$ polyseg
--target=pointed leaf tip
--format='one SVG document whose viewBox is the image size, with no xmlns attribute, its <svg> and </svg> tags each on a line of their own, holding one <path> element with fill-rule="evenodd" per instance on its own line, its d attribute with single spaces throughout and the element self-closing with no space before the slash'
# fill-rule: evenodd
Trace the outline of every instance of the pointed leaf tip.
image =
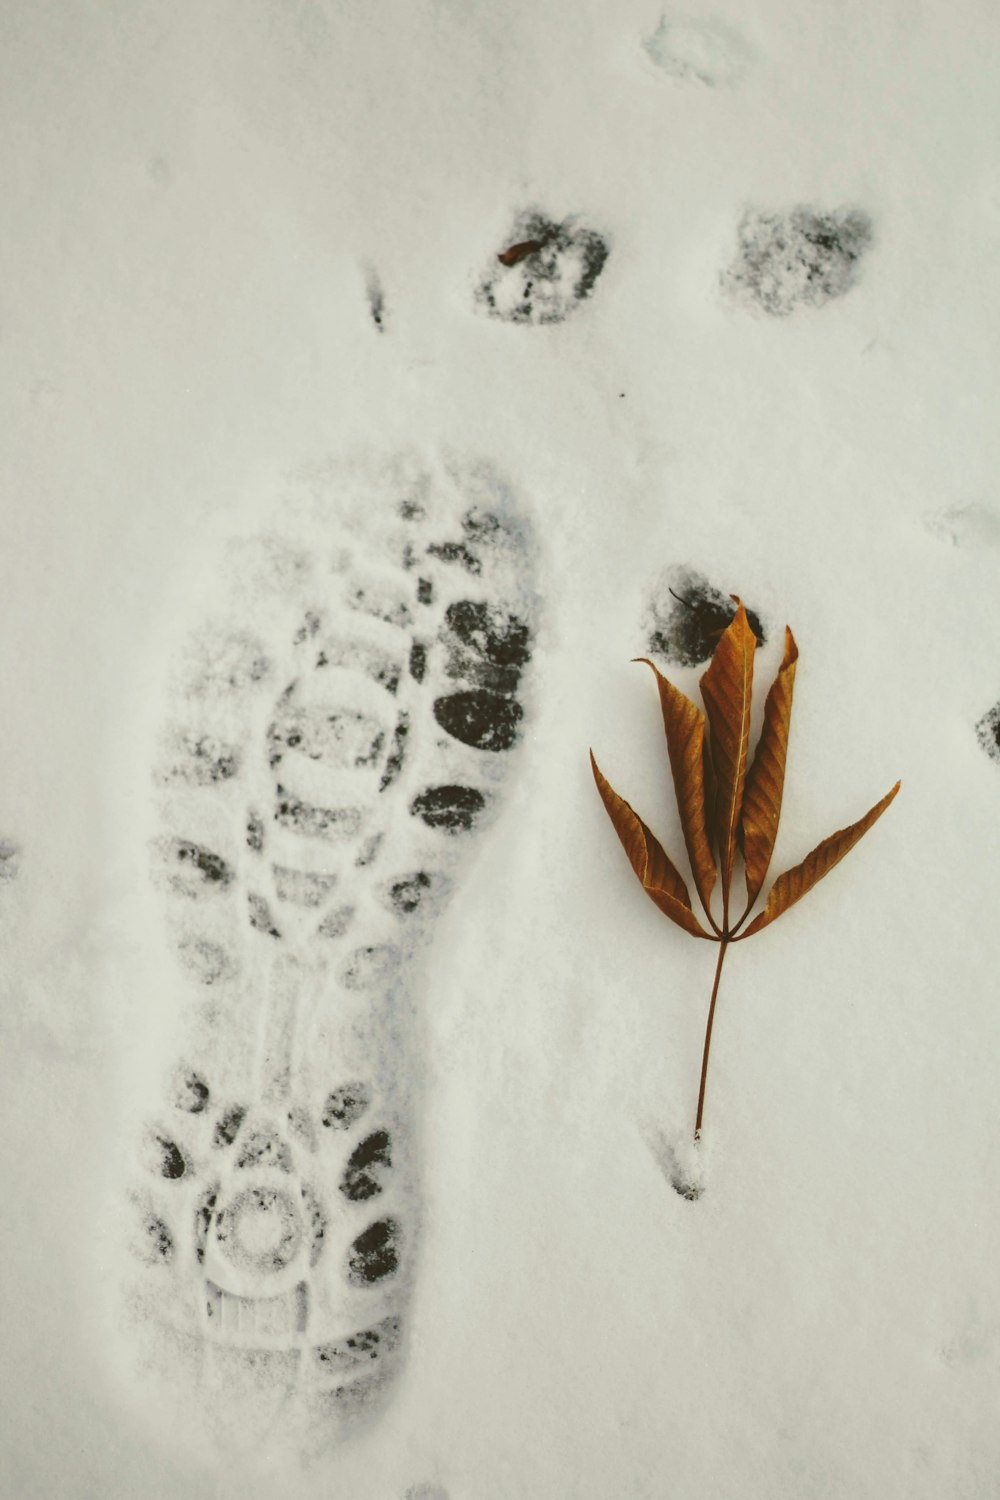
<svg viewBox="0 0 1000 1500">
<path fill-rule="evenodd" d="M 659 842 L 627 802 L 618 795 L 603 776 L 591 750 L 590 758 L 595 781 L 606 810 L 635 873 L 646 892 L 662 912 L 680 927 L 697 937 L 708 938 L 692 909 L 689 893 L 681 875 Z"/>
<path fill-rule="evenodd" d="M 748 937 L 768 926 L 812 889 L 854 846 L 883 814 L 898 793 L 901 784 L 898 780 L 888 793 L 855 823 L 836 832 L 823 841 L 798 865 L 780 875 L 769 893 L 764 909 L 745 930 L 741 937 Z"/>
<path fill-rule="evenodd" d="M 790 628 L 786 626 L 784 654 L 777 674 L 766 699 L 763 726 L 746 782 L 740 828 L 740 840 L 744 856 L 748 906 L 752 906 L 763 885 L 773 852 L 780 818 L 798 649 Z"/>
</svg>

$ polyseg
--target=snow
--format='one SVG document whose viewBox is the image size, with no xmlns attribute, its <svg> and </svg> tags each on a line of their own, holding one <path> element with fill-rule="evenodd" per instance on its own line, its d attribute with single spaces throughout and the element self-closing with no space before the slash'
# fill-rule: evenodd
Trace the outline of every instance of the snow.
<svg viewBox="0 0 1000 1500">
<path fill-rule="evenodd" d="M 990 938 L 1000 893 L 1000 787 L 987 718 L 1000 696 L 996 635 L 1000 189 L 997 15 L 987 5 L 693 5 L 424 1 L 79 5 L 8 0 L 3 21 L 4 238 L 0 249 L 3 451 L 0 858 L 3 1345 L 0 1494 L 53 1500 L 350 1495 L 355 1500 L 880 1498 L 979 1500 L 996 1489 L 1000 1363 L 997 1058 L 1000 1030 Z M 420 1221 L 404 1364 L 368 1425 L 315 1452 L 289 1422 L 220 1443 L 133 1366 L 134 1306 L 122 1290 L 138 1149 L 184 1029 L 171 937 L 149 872 L 156 761 L 181 640 L 207 617 L 232 538 L 280 534 L 284 495 L 330 458 L 353 468 L 396 455 L 435 476 L 478 464 L 497 474 L 531 529 L 539 601 L 523 728 L 496 821 L 482 833 L 412 975 L 424 1053 L 418 1125 Z M 696 1203 L 671 1189 L 671 1162 L 689 1148 L 714 952 L 668 924 L 638 889 L 593 789 L 586 749 L 679 859 L 682 843 L 645 651 L 652 598 L 678 568 L 747 599 L 765 624 L 757 694 L 777 669 L 786 620 L 801 650 L 776 874 L 903 779 L 899 798 L 843 865 L 781 921 L 727 958 L 716 1025 Z M 872 233 L 835 293 L 774 313 L 731 287 L 743 224 L 862 214 Z M 589 291 L 558 323 L 483 315 L 476 294 L 516 228 L 538 217 L 599 235 L 609 253 Z M 695 694 L 698 668 L 664 666 L 679 687 Z M 551 285 L 561 310 L 575 274 L 563 264 Z M 808 285 L 797 250 L 780 285 Z"/>
</svg>

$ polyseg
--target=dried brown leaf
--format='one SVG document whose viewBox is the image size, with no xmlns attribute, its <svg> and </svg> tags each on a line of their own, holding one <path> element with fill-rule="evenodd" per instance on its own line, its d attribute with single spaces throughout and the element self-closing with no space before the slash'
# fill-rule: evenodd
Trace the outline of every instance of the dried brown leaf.
<svg viewBox="0 0 1000 1500">
<path fill-rule="evenodd" d="M 763 885 L 773 852 L 781 810 L 796 663 L 798 658 L 798 650 L 790 629 L 786 628 L 784 656 L 765 703 L 763 727 L 746 780 L 741 821 L 741 840 L 745 863 L 748 906 L 752 906 Z"/>
<path fill-rule="evenodd" d="M 747 770 L 753 669 L 756 640 L 742 603 L 737 599 L 737 611 L 718 643 L 710 665 L 699 681 L 711 731 L 710 749 L 715 781 L 714 828 L 722 880 L 723 895 L 727 910 Z"/>
<path fill-rule="evenodd" d="M 693 911 L 689 894 L 683 878 L 656 838 L 627 802 L 616 793 L 601 773 L 591 751 L 591 763 L 596 784 L 612 823 L 634 871 L 647 893 L 662 912 L 678 925 L 696 937 L 709 938 Z"/>
<path fill-rule="evenodd" d="M 541 239 L 530 239 L 513 245 L 498 254 L 497 259 L 506 267 L 512 267 L 530 255 L 542 249 L 546 242 Z"/>
<path fill-rule="evenodd" d="M 857 822 L 847 828 L 837 831 L 822 842 L 798 865 L 780 875 L 769 893 L 764 909 L 745 930 L 741 937 L 748 937 L 769 925 L 800 899 L 842 859 L 874 824 L 896 796 L 900 785 L 898 781 L 891 790 Z"/>
<path fill-rule="evenodd" d="M 716 869 L 710 845 L 706 812 L 705 763 L 706 718 L 703 712 L 665 678 L 648 658 L 641 658 L 652 670 L 656 678 L 672 774 L 685 843 L 699 897 L 711 921 L 710 901 L 716 878 Z"/>
</svg>

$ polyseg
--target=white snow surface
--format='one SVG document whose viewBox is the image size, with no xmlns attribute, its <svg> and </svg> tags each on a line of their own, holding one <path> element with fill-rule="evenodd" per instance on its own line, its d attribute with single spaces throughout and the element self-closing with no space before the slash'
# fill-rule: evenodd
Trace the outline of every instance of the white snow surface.
<svg viewBox="0 0 1000 1500">
<path fill-rule="evenodd" d="M 982 1500 L 1000 1483 L 1000 1044 L 995 915 L 1000 903 L 1000 769 L 975 732 L 1000 695 L 997 616 L 1000 266 L 1000 18 L 986 1 L 685 6 L 586 0 L 208 0 L 7 0 L 0 22 L 2 490 L 0 722 L 1 1495 L 16 1500 L 326 1500 L 662 1500 Z M 414 973 L 424 1047 L 419 1163 L 421 1210 L 405 1361 L 383 1409 L 318 1455 L 299 1448 L 279 1418 L 253 1441 L 213 1442 L 132 1371 L 121 1275 L 139 1116 L 162 1108 L 145 1090 L 173 1057 L 179 983 L 148 866 L 154 759 L 176 640 L 199 625 L 227 539 L 276 525 L 291 477 L 353 453 L 495 469 L 530 524 L 540 609 L 522 733 L 498 818 L 483 833 Z M 681 861 L 677 818 L 642 632 L 650 593 L 670 567 L 691 568 L 756 608 L 768 633 L 756 667 L 760 703 L 790 622 L 801 652 L 776 873 L 903 781 L 886 817 L 803 904 L 728 958 L 719 1001 L 696 1203 L 671 1189 L 670 1155 L 688 1153 L 714 951 L 669 925 L 638 889 L 595 794 L 586 749 Z M 724 291 L 745 213 L 796 209 L 866 214 L 872 236 L 843 293 L 772 315 Z M 536 325 L 480 316 L 474 293 L 521 216 L 532 211 L 593 228 L 610 250 L 598 280 L 564 322 Z M 698 670 L 664 665 L 694 695 Z"/>
</svg>

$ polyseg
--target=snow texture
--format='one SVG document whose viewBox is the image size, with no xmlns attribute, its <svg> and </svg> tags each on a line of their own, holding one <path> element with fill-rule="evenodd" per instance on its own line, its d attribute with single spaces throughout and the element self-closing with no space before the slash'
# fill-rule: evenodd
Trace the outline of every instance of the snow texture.
<svg viewBox="0 0 1000 1500">
<path fill-rule="evenodd" d="M 1000 260 L 1000 17 L 986 4 L 690 5 L 263 0 L 172 6 L 8 2 L 3 23 L 0 449 L 0 1092 L 2 1124 L 0 1495 L 18 1500 L 735 1500 L 985 1500 L 1000 1473 L 1000 1117 L 994 916 L 1000 903 L 997 630 Z M 801 651 L 775 876 L 903 779 L 887 816 L 813 893 L 725 962 L 701 1142 L 691 1140 L 713 959 L 643 898 L 595 793 L 587 749 L 687 872 L 647 655 L 691 697 L 735 594 L 757 617 L 755 730 L 789 623 Z"/>
</svg>

